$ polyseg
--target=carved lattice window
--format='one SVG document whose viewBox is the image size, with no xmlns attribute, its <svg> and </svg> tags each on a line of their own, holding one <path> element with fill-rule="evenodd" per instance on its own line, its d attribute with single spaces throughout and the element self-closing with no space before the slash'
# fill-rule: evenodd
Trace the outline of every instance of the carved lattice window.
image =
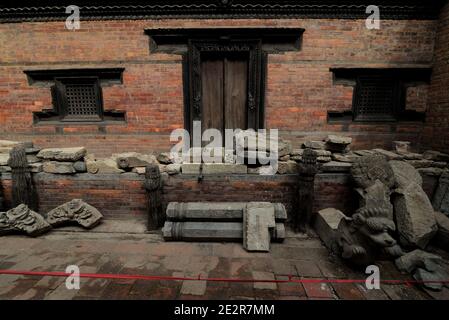
<svg viewBox="0 0 449 320">
<path fill-rule="evenodd" d="M 355 121 L 392 121 L 396 120 L 400 103 L 400 95 L 401 93 L 399 80 L 397 78 L 387 75 L 371 75 L 367 76 L 361 76 L 357 78 L 354 97 L 353 112 Z"/>
<path fill-rule="evenodd" d="M 57 78 L 55 85 L 53 88 L 53 101 L 59 112 L 62 121 L 99 121 L 102 117 L 102 107 L 101 88 L 97 77 L 87 77 L 83 78 Z"/>
</svg>

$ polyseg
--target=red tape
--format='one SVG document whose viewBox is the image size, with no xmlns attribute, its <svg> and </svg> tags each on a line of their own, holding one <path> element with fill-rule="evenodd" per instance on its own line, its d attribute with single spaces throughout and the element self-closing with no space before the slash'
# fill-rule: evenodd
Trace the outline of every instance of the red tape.
<svg viewBox="0 0 449 320">
<path fill-rule="evenodd" d="M 262 283 L 365 283 L 366 279 L 294 279 L 290 274 L 287 280 L 266 280 L 248 279 L 226 278 L 202 278 L 200 273 L 197 278 L 191 277 L 156 276 L 140 275 L 113 274 L 81 273 L 78 276 L 82 278 L 107 279 L 124 279 L 147 280 L 161 280 L 184 281 L 200 281 L 223 282 Z M 17 275 L 40 276 L 66 277 L 73 276 L 74 273 L 43 271 L 31 271 L 9 270 L 0 270 L 0 274 L 7 275 Z M 449 280 L 430 280 L 426 281 L 410 280 L 378 280 L 382 283 L 397 284 L 404 284 L 408 285 L 412 284 L 435 283 L 442 283 L 444 284 L 449 283 Z"/>
</svg>

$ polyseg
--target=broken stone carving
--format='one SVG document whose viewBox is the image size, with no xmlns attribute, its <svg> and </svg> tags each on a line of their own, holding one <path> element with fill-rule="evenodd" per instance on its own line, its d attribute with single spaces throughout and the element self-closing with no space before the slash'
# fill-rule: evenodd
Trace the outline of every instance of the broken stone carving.
<svg viewBox="0 0 449 320">
<path fill-rule="evenodd" d="M 430 201 L 422 188 L 422 179 L 419 173 L 414 167 L 407 163 L 402 161 L 390 161 L 389 163 L 393 171 L 396 189 L 394 194 L 393 201 L 396 222 L 399 235 L 399 242 L 406 247 L 414 247 L 425 248 L 437 231 L 437 226 L 434 211 Z"/>
<path fill-rule="evenodd" d="M 0 235 L 3 235 L 18 232 L 22 232 L 34 237 L 46 232 L 51 229 L 51 225 L 49 225 L 41 215 L 31 210 L 28 206 L 24 204 L 20 204 L 20 205 L 6 212 L 0 212 Z"/>
<path fill-rule="evenodd" d="M 357 266 L 366 266 L 373 263 L 375 259 L 383 256 L 388 257 L 399 257 L 403 252 L 391 234 L 396 230 L 394 222 L 389 216 L 390 213 L 384 208 L 372 207 L 364 207 L 357 210 L 351 218 L 347 217 L 341 220 L 337 230 L 337 242 L 340 249 L 341 256 Z"/>
<path fill-rule="evenodd" d="M 298 213 L 292 217 L 292 226 L 295 231 L 299 231 L 306 232 L 307 227 L 310 225 L 312 218 L 314 198 L 314 184 L 315 176 L 319 170 L 317 163 L 317 153 L 311 149 L 305 149 L 302 156 L 302 161 L 299 165 L 299 174 L 298 201 Z"/>
<path fill-rule="evenodd" d="M 26 155 L 25 145 L 17 145 L 12 148 L 8 161 L 8 166 L 11 167 L 12 185 L 12 206 L 15 207 L 23 203 L 33 210 L 38 210 L 38 200 L 37 195 L 32 178 Z"/>
<path fill-rule="evenodd" d="M 353 179 L 358 187 L 367 188 L 371 186 L 378 180 L 386 186 L 386 187 L 391 188 L 394 186 L 395 182 L 392 170 L 385 157 L 381 155 L 367 155 L 359 158 L 352 164 L 351 172 Z"/>
<path fill-rule="evenodd" d="M 409 273 L 422 285 L 429 289 L 436 290 L 441 290 L 445 286 L 449 288 L 449 284 L 443 282 L 449 280 L 449 262 L 441 258 L 440 256 L 417 249 L 402 256 L 395 261 L 396 266 L 400 271 Z"/>
<path fill-rule="evenodd" d="M 249 202 L 244 210 L 243 219 L 243 247 L 248 251 L 269 251 L 270 247 L 270 229 L 275 228 L 275 221 L 274 208 L 272 204 L 267 202 Z"/>
<path fill-rule="evenodd" d="M 434 209 L 443 213 L 447 215 L 449 215 L 449 171 L 444 171 L 441 175 L 439 181 L 439 183 L 434 196 L 433 201 L 433 205 Z"/>
<path fill-rule="evenodd" d="M 148 226 L 148 230 L 155 230 L 161 227 L 164 223 L 164 215 L 162 207 L 161 191 L 162 187 L 162 182 L 160 170 L 158 164 L 151 164 L 146 167 L 145 174 L 145 180 L 144 184 L 147 191 L 149 195 L 149 207 Z"/>
<path fill-rule="evenodd" d="M 54 227 L 70 223 L 76 223 L 85 228 L 90 229 L 98 225 L 103 217 L 103 216 L 97 209 L 80 199 L 74 199 L 54 209 L 47 213 L 46 218 L 47 222 Z"/>
</svg>

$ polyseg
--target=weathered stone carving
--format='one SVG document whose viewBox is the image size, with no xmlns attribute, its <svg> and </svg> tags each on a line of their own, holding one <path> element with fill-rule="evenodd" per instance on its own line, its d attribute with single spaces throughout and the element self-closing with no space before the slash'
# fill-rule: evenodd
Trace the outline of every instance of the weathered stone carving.
<svg viewBox="0 0 449 320">
<path fill-rule="evenodd" d="M 384 208 L 370 207 L 372 208 L 364 207 L 357 210 L 355 214 L 350 218 L 342 219 L 337 230 L 337 242 L 341 251 L 341 256 L 354 264 L 358 266 L 366 266 L 373 263 L 375 259 L 381 256 L 397 257 L 403 254 L 395 239 L 391 235 L 395 230 L 395 225 L 393 220 L 388 217 L 390 213 Z"/>
<path fill-rule="evenodd" d="M 358 187 L 367 188 L 371 186 L 378 180 L 383 183 L 386 187 L 391 188 L 394 186 L 395 182 L 393 172 L 387 161 L 385 157 L 381 155 L 369 155 L 367 156 L 363 156 L 355 160 L 351 169 L 351 173 L 354 180 Z"/>
<path fill-rule="evenodd" d="M 305 232 L 312 220 L 314 196 L 314 182 L 315 176 L 319 170 L 319 167 L 317 163 L 317 155 L 315 151 L 311 149 L 305 149 L 302 155 L 302 163 L 299 163 L 299 171 L 298 204 L 298 213 L 292 217 L 292 226 L 295 231 L 300 231 Z"/>
<path fill-rule="evenodd" d="M 429 289 L 436 290 L 441 290 L 445 286 L 449 288 L 449 283 L 444 283 L 449 277 L 449 262 L 441 258 L 440 256 L 423 251 L 418 249 L 408 253 L 395 260 L 395 264 L 400 271 L 411 273 L 416 280 L 421 282 L 420 284 Z"/>
<path fill-rule="evenodd" d="M 145 187 L 149 195 L 149 209 L 148 226 L 148 230 L 154 230 L 159 228 L 163 226 L 164 220 L 164 215 L 162 207 L 161 191 L 162 187 L 162 182 L 160 170 L 158 164 L 154 164 L 146 166 L 145 177 Z"/>
<path fill-rule="evenodd" d="M 433 204 L 434 209 L 443 213 L 447 215 L 449 215 L 449 171 L 444 171 L 440 177 L 438 186 L 434 196 L 432 204 Z"/>
<path fill-rule="evenodd" d="M 393 201 L 395 211 L 395 215 L 399 236 L 399 240 L 401 244 L 407 247 L 418 247 L 424 249 L 437 231 L 437 226 L 433 208 L 427 196 L 423 190 L 422 187 L 415 183 L 412 183 L 400 192 L 397 191 Z"/>
<path fill-rule="evenodd" d="M 80 199 L 74 199 L 54 209 L 47 213 L 46 218 L 47 222 L 51 225 L 55 227 L 61 225 L 75 222 L 85 228 L 90 229 L 98 225 L 103 217 L 103 216 L 97 209 Z"/>
<path fill-rule="evenodd" d="M 392 169 L 394 175 L 396 188 L 393 200 L 395 217 L 399 235 L 399 242 L 403 245 L 409 247 L 416 247 L 425 248 L 432 237 L 436 234 L 437 228 L 434 212 L 430 201 L 422 188 L 422 178 L 418 171 L 411 165 L 402 161 L 390 161 L 389 163 Z"/>
<path fill-rule="evenodd" d="M 385 213 L 387 218 L 393 220 L 393 206 L 390 201 L 391 190 L 378 180 L 376 180 L 374 184 L 367 188 L 363 189 L 360 188 L 356 189 L 360 197 L 360 207 L 371 208 L 381 208 Z"/>
<path fill-rule="evenodd" d="M 41 215 L 31 210 L 28 206 L 24 204 L 20 204 L 20 205 L 6 212 L 0 212 L 0 235 L 18 232 L 23 232 L 30 236 L 37 236 L 51 229 L 51 227 L 45 220 Z"/>
<path fill-rule="evenodd" d="M 26 155 L 25 145 L 16 145 L 10 152 L 10 156 L 8 160 L 8 166 L 11 167 L 12 183 L 12 206 L 16 207 L 21 204 L 25 204 L 33 210 L 37 211 L 38 207 L 37 193 L 36 193 Z"/>
</svg>

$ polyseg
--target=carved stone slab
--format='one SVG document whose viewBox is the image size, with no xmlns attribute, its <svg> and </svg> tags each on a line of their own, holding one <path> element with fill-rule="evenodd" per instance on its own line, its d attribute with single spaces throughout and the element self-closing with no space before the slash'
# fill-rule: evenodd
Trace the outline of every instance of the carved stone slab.
<svg viewBox="0 0 449 320">
<path fill-rule="evenodd" d="M 51 229 L 51 227 L 40 214 L 37 213 L 28 208 L 28 206 L 22 204 L 6 212 L 0 213 L 0 235 L 2 235 L 17 232 L 22 232 L 34 237 L 46 232 Z"/>
<path fill-rule="evenodd" d="M 83 227 L 89 229 L 94 227 L 98 225 L 103 216 L 97 209 L 80 199 L 74 199 L 54 209 L 47 213 L 46 220 L 53 226 L 57 226 L 62 225 L 68 223 L 77 223 Z"/>
<path fill-rule="evenodd" d="M 238 242 L 242 241 L 243 235 L 243 224 L 240 222 L 180 222 L 166 221 L 162 229 L 162 233 L 165 241 L 206 241 L 229 242 Z M 285 238 L 285 228 L 283 223 L 277 223 L 270 233 L 271 240 L 275 242 L 282 242 Z"/>
<path fill-rule="evenodd" d="M 351 173 L 355 182 L 359 187 L 363 188 L 367 188 L 371 186 L 378 180 L 389 188 L 393 187 L 395 183 L 393 172 L 385 157 L 381 155 L 371 155 L 367 156 L 363 156 L 357 159 L 353 164 L 351 169 Z"/>
<path fill-rule="evenodd" d="M 249 251 L 269 251 L 270 245 L 270 228 L 275 228 L 275 221 L 274 208 L 272 204 L 267 202 L 249 202 L 246 207 L 243 217 L 243 247 Z"/>
</svg>

